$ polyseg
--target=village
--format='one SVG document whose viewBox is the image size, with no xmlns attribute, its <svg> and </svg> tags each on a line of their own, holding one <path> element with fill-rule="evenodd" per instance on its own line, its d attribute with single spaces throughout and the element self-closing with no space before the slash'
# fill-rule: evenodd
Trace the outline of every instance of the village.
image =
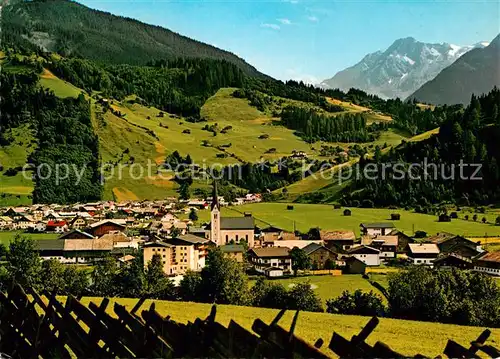
<svg viewBox="0 0 500 359">
<path fill-rule="evenodd" d="M 115 203 L 110 201 L 63 206 L 57 205 L 34 205 L 26 207 L 11 207 L 0 210 L 0 230 L 27 233 L 53 233 L 57 235 L 57 239 L 41 239 L 36 241 L 36 249 L 41 259 L 55 259 L 64 264 L 92 265 L 110 254 L 119 266 L 127 266 L 138 254 L 142 254 L 145 267 L 156 253 L 161 256 L 164 274 L 179 279 L 188 271 L 200 271 L 205 265 L 205 260 L 211 248 L 218 247 L 228 256 L 244 264 L 247 272 L 272 278 L 290 276 L 299 270 L 345 274 L 364 274 L 368 268 L 405 266 L 410 264 L 434 267 L 454 267 L 479 271 L 495 276 L 500 276 L 500 252 L 487 252 L 480 243 L 451 233 L 438 233 L 425 238 L 414 238 L 397 229 L 397 221 L 374 223 L 360 223 L 360 238 L 352 231 L 312 228 L 308 233 L 290 232 L 274 226 L 258 227 L 251 213 L 245 213 L 239 217 L 226 217 L 221 215 L 221 207 L 229 204 L 218 193 L 215 184 L 211 198 L 190 200 L 183 203 L 173 198 L 161 201 Z M 306 269 L 293 261 L 292 250 L 301 251 L 309 258 L 310 265 Z M 210 223 L 196 223 L 196 211 L 210 208 Z M 261 202 L 260 195 L 250 195 L 237 199 L 233 205 Z"/>
</svg>

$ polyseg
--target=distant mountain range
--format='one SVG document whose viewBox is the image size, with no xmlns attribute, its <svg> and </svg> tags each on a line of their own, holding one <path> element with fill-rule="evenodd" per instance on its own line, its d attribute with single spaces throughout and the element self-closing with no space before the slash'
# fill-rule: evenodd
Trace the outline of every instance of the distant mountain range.
<svg viewBox="0 0 500 359">
<path fill-rule="evenodd" d="M 470 100 L 472 94 L 478 95 L 489 92 L 495 86 L 500 87 L 500 34 L 487 47 L 474 49 L 468 52 L 442 71 L 433 79 L 426 83 L 410 96 L 410 99 L 416 98 L 418 101 L 435 104 L 454 104 L 458 103 L 467 104 Z"/>
<path fill-rule="evenodd" d="M 424 84 L 435 77 L 443 70 L 472 49 L 482 49 L 490 44 L 486 42 L 482 42 L 469 46 L 459 46 L 447 43 L 437 44 L 432 44 L 420 42 L 411 37 L 396 40 L 388 49 L 366 55 L 360 62 L 355 65 L 337 73 L 333 77 L 322 82 L 321 86 L 329 88 L 339 88 L 345 91 L 351 88 L 357 88 L 384 98 L 405 98 L 412 94 Z"/>
<path fill-rule="evenodd" d="M 10 0 L 8 6 L 4 6 L 2 13 L 2 45 L 17 47 L 37 46 L 47 51 L 56 52 L 66 56 L 73 55 L 112 64 L 123 64 L 144 65 L 153 60 L 179 58 L 208 58 L 228 61 L 238 66 L 248 75 L 259 77 L 265 76 L 245 61 L 232 53 L 181 35 L 159 26 L 149 25 L 136 20 L 115 15 L 105 12 L 94 10 L 75 2 L 67 0 L 35 1 Z"/>
</svg>

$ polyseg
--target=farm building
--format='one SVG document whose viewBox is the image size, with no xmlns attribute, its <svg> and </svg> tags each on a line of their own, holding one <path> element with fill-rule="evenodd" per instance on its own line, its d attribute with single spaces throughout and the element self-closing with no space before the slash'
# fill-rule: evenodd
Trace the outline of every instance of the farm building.
<svg viewBox="0 0 500 359">
<path fill-rule="evenodd" d="M 271 268 L 278 268 L 282 269 L 284 274 L 291 273 L 292 269 L 292 262 L 291 258 L 289 254 L 289 248 L 285 247 L 268 247 L 266 248 L 254 248 L 249 250 L 248 255 L 249 253 L 250 262 L 254 268 L 257 272 L 265 274 L 266 269 Z"/>
<path fill-rule="evenodd" d="M 385 235 L 387 234 L 395 228 L 393 224 L 391 223 L 387 223 L 381 222 L 383 223 L 364 223 L 360 224 L 360 227 L 362 235 L 376 236 L 379 235 Z"/>
<path fill-rule="evenodd" d="M 364 245 L 358 245 L 348 250 L 348 254 L 363 262 L 368 266 L 376 266 L 380 265 L 380 250 Z"/>
<path fill-rule="evenodd" d="M 434 260 L 437 258 L 440 252 L 439 247 L 434 243 L 409 243 L 408 246 L 408 257 L 413 264 L 418 265 L 433 265 Z"/>
<path fill-rule="evenodd" d="M 326 247 L 334 251 L 337 251 L 334 249 L 346 250 L 350 249 L 354 244 L 356 237 L 353 231 L 324 230 L 321 230 L 319 233 L 320 239 L 322 240 Z"/>
<path fill-rule="evenodd" d="M 500 251 L 495 252 L 490 252 L 484 253 L 473 260 L 474 270 L 482 272 L 496 276 L 500 276 Z"/>
</svg>

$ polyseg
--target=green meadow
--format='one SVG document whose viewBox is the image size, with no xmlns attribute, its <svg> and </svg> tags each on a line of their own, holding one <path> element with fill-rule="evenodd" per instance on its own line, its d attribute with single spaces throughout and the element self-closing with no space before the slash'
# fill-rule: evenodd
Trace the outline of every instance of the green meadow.
<svg viewBox="0 0 500 359">
<path fill-rule="evenodd" d="M 353 230 L 359 237 L 359 227 L 360 223 L 381 222 L 392 222 L 396 228 L 409 235 L 418 230 L 425 231 L 430 235 L 440 232 L 447 232 L 467 236 L 500 236 L 500 227 L 493 224 L 483 224 L 479 221 L 475 222 L 472 220 L 473 213 L 465 212 L 459 212 L 459 217 L 463 218 L 467 213 L 471 219 L 467 221 L 462 219 L 455 219 L 447 223 L 438 222 L 437 216 L 416 213 L 404 210 L 351 208 L 352 216 L 343 216 L 344 208 L 336 209 L 331 205 L 307 204 L 293 204 L 293 210 L 287 210 L 288 203 L 258 203 L 240 206 L 223 207 L 222 214 L 226 216 L 242 216 L 244 212 L 251 212 L 256 219 L 258 224 L 265 225 L 271 224 L 280 228 L 292 231 L 294 228 L 306 233 L 310 228 L 317 227 L 324 229 Z M 199 211 L 199 217 L 201 221 L 209 221 L 209 211 Z M 401 213 L 401 221 L 390 221 L 391 213 Z M 498 214 L 494 211 L 485 215 L 492 223 Z M 480 220 L 484 215 L 478 214 Z"/>
<path fill-rule="evenodd" d="M 7 245 L 14 239 L 17 234 L 28 237 L 36 241 L 37 240 L 44 240 L 57 239 L 59 236 L 59 234 L 53 233 L 24 233 L 21 231 L 0 231 L 0 243 Z"/>
</svg>

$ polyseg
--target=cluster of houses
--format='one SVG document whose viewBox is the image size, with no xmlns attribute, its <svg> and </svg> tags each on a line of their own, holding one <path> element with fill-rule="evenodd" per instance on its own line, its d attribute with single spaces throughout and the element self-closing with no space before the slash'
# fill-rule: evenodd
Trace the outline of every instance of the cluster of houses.
<svg viewBox="0 0 500 359">
<path fill-rule="evenodd" d="M 245 262 L 249 269 L 270 277 L 277 277 L 293 273 L 293 260 L 290 252 L 294 248 L 300 248 L 309 257 L 313 269 L 341 269 L 347 274 L 364 273 L 367 267 L 389 264 L 399 261 L 438 267 L 455 267 L 480 271 L 500 277 L 500 252 L 485 252 L 480 244 L 460 236 L 442 232 L 432 237 L 417 240 L 396 229 L 394 225 L 395 221 L 379 223 L 361 223 L 359 238 L 353 231 L 337 230 L 312 230 L 306 235 L 291 232 L 272 226 L 258 228 L 250 212 L 238 217 L 226 217 L 221 215 L 221 207 L 225 204 L 214 186 L 212 197 L 206 200 L 195 200 L 179 204 L 174 198 L 163 201 L 118 203 L 102 202 L 70 206 L 40 205 L 5 209 L 0 218 L 0 230 L 20 230 L 36 232 L 59 232 L 58 239 L 37 241 L 37 250 L 43 259 L 56 259 L 63 263 L 83 264 L 92 263 L 109 254 L 115 256 L 119 265 L 128 265 L 141 250 L 145 265 L 156 255 L 160 256 L 164 272 L 170 276 L 184 275 L 188 270 L 198 271 L 203 268 L 210 248 L 217 247 L 226 255 L 240 262 Z M 210 222 L 198 227 L 184 217 L 193 209 L 211 208 Z M 248 195 L 243 201 L 260 201 L 260 196 Z"/>
</svg>

